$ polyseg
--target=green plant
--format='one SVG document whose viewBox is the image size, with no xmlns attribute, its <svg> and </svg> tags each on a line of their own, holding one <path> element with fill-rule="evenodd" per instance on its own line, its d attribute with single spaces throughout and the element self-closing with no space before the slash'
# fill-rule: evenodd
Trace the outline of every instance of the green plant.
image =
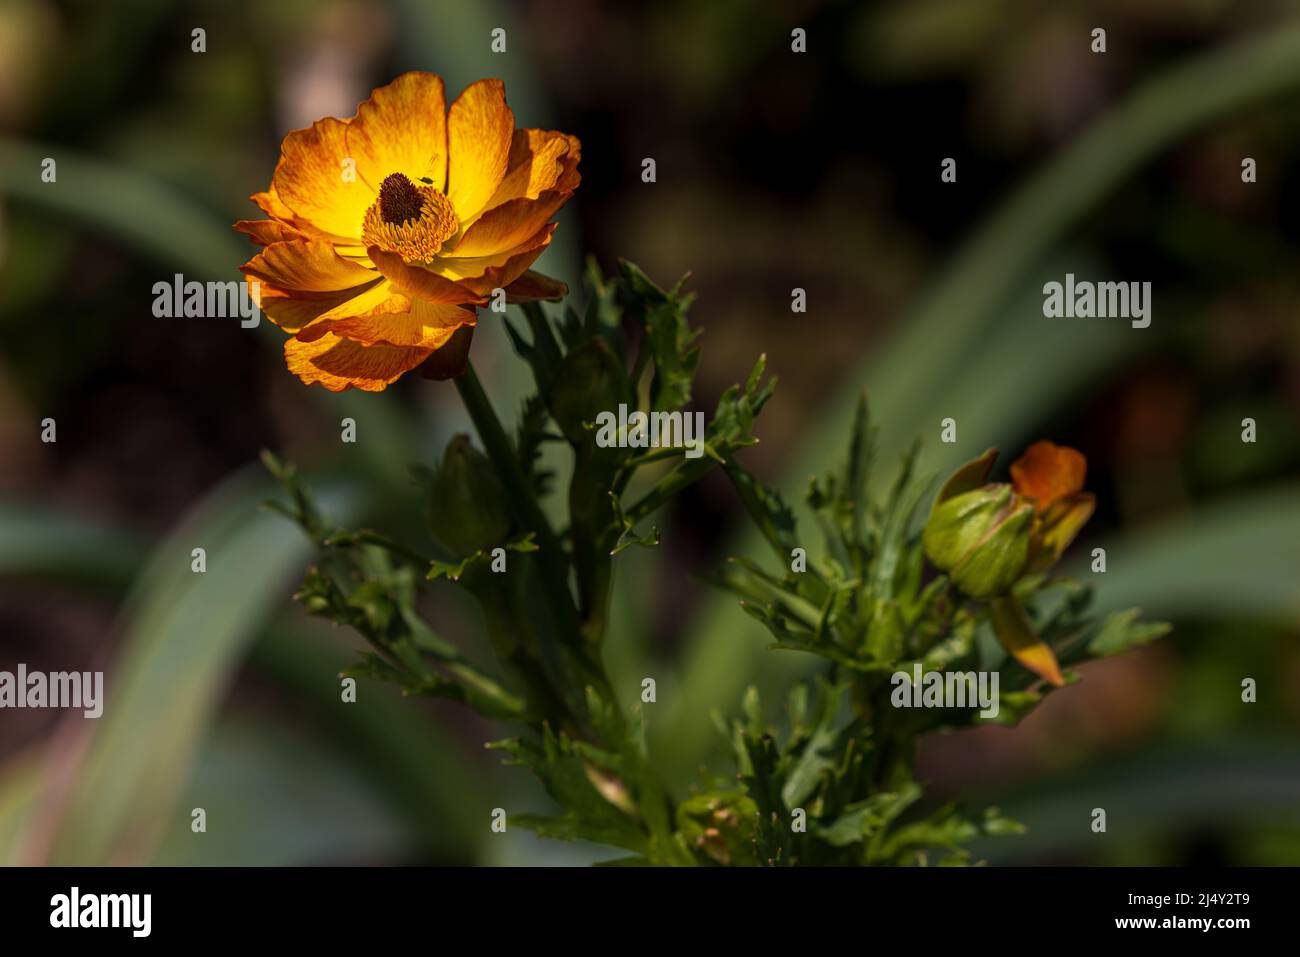
<svg viewBox="0 0 1300 957">
<path fill-rule="evenodd" d="M 805 500 L 822 538 L 820 551 L 807 547 L 791 509 L 741 465 L 736 454 L 755 442 L 753 423 L 775 390 L 761 357 L 746 381 L 723 394 L 694 451 L 682 427 L 699 353 L 682 282 L 664 290 L 624 262 L 614 279 L 589 266 L 587 307 L 551 320 L 536 303 L 524 308 L 529 331 L 508 327 L 515 349 L 532 369 L 537 392 L 525 400 L 515 440 L 507 437 L 471 367 L 455 381 L 485 448 L 481 453 L 463 434 L 452 438 L 437 468 L 415 470 L 427 503 L 428 541 L 339 526 L 321 510 L 293 465 L 265 456 L 290 499 L 273 505 L 301 525 L 319 552 L 297 597 L 309 612 L 357 630 L 372 646 L 345 674 L 397 683 L 405 693 L 457 700 L 487 717 L 522 726 L 522 734 L 490 745 L 536 774 L 558 807 L 550 816 L 509 814 L 508 821 L 549 837 L 588 840 L 632 853 L 618 864 L 893 864 L 967 861 L 965 842 L 1018 829 L 994 808 L 977 814 L 929 805 L 913 770 L 918 735 L 988 720 L 1014 723 L 1044 698 L 1038 676 L 1007 655 L 998 602 L 1021 608 L 1025 626 L 1067 666 L 1129 649 L 1164 634 L 1168 626 L 1139 622 L 1136 611 L 1090 616 L 1091 590 L 1020 561 L 990 604 L 967 598 L 946 575 L 927 572 L 919 512 L 933 482 L 915 474 L 915 448 L 906 455 L 883 501 L 870 498 L 874 440 L 864 401 L 859 404 L 843 468 L 812 482 Z M 786 727 L 769 728 L 751 688 L 736 720 L 714 719 L 734 750 L 734 769 L 704 775 L 692 796 L 673 796 L 645 740 L 654 687 L 615 689 L 602 661 L 615 561 L 623 550 L 659 544 L 659 530 L 642 527 L 663 504 L 714 467 L 722 469 L 777 560 L 777 572 L 743 556 L 732 559 L 714 583 L 742 597 L 742 608 L 770 631 L 777 647 L 824 658 L 823 670 L 789 690 Z M 441 579 L 469 591 L 481 608 L 496 662 L 478 663 L 435 632 L 416 608 L 422 582 Z M 906 708 L 899 701 L 948 673 L 997 674 L 1003 690 L 995 703 L 963 696 L 952 707 Z M 565 529 L 552 529 L 539 503 L 551 492 L 552 476 L 537 467 L 538 451 L 545 442 L 565 442 L 574 460 Z M 940 497 L 982 484 L 993 461 L 989 454 L 955 473 Z M 677 442 L 652 445 L 637 425 L 676 415 Z"/>
</svg>

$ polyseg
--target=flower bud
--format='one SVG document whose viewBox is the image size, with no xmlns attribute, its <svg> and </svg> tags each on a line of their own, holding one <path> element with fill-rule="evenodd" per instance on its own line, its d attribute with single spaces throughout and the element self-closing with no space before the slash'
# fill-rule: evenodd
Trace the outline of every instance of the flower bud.
<svg viewBox="0 0 1300 957">
<path fill-rule="evenodd" d="M 937 502 L 924 529 L 922 541 L 926 556 L 940 570 L 946 572 L 961 591 L 973 598 L 986 599 L 1005 593 L 1024 571 L 1028 555 L 1034 510 L 1032 505 L 1015 494 L 1008 484 L 989 484 Z"/>
<path fill-rule="evenodd" d="M 438 543 L 459 558 L 503 544 L 509 535 L 511 527 L 505 492 L 485 455 L 472 446 L 467 435 L 457 434 L 449 443 L 430 484 L 427 511 L 429 528 Z"/>
<path fill-rule="evenodd" d="M 623 365 L 604 340 L 598 338 L 589 340 L 569 352 L 565 359 L 553 391 L 550 408 L 553 417 L 567 439 L 576 444 L 593 442 L 593 434 L 587 427 L 601 412 L 617 410 L 619 404 L 631 402 L 631 389 Z"/>
</svg>

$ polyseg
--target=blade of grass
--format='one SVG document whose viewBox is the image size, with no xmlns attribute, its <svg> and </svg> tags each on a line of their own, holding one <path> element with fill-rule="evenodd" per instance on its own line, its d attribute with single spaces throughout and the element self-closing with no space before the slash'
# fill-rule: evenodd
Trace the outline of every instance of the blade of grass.
<svg viewBox="0 0 1300 957">
<path fill-rule="evenodd" d="M 307 635 L 291 611 L 286 621 L 275 624 L 255 641 L 248 663 L 293 697 L 294 708 L 324 723 L 341 758 L 366 769 L 365 779 L 388 803 L 427 850 L 464 863 L 475 859 L 473 835 L 483 801 L 478 774 L 465 767 L 456 745 L 424 711 L 382 689 L 363 695 L 354 707 L 339 707 L 337 672 L 352 660 L 352 648 L 331 630 Z M 56 515 L 9 506 L 0 507 L 0 576 L 76 585 L 88 583 L 124 591 L 146 551 L 140 541 L 122 529 L 64 513 Z M 39 794 L 38 765 L 29 758 L 6 764 L 0 790 L 0 862 L 12 862 L 28 810 Z M 271 832 L 259 838 L 259 856 L 284 857 L 288 852 Z M 255 806 L 256 793 L 241 794 L 240 800 Z"/>
<path fill-rule="evenodd" d="M 328 640 L 332 633 L 320 627 L 308 633 L 304 625 L 285 622 L 275 625 L 253 648 L 249 663 L 295 695 L 298 705 L 325 728 L 338 748 L 345 750 L 351 763 L 363 769 L 367 781 L 384 792 L 392 806 L 403 815 L 406 827 L 428 853 L 436 852 L 462 864 L 477 861 L 476 848 L 489 833 L 482 810 L 489 805 L 485 785 L 496 769 L 492 760 L 476 767 L 459 743 L 415 701 L 395 694 L 391 688 L 364 682 L 355 704 L 341 705 L 337 673 L 349 664 L 363 644 L 359 641 Z M 406 849 L 418 853 L 418 845 Z"/>
<path fill-rule="evenodd" d="M 816 418 L 818 429 L 790 458 L 801 466 L 776 484 L 794 502 L 807 475 L 834 467 L 861 388 L 867 387 L 880 422 L 880 461 L 891 461 L 919 432 L 960 409 L 962 422 L 969 422 L 968 402 L 977 401 L 983 390 L 961 393 L 951 383 L 962 380 L 1013 287 L 1045 252 L 1060 244 L 1067 230 L 1133 171 L 1191 131 L 1231 111 L 1300 86 L 1300 21 L 1293 21 L 1184 63 L 1144 84 L 1027 183 L 965 245 L 929 292 L 900 324 L 898 336 L 850 376 L 841 394 Z M 710 744 L 709 710 L 734 707 L 739 691 L 753 680 L 758 638 L 723 596 L 706 606 L 686 635 L 681 687 L 654 732 L 679 780 L 688 776 Z M 1038 349 L 1001 349 L 985 383 L 1001 383 L 1000 402 L 987 404 L 983 417 L 1001 427 L 1046 414 L 1088 380 L 1096 368 L 1077 352 L 1050 350 L 1057 340 L 1049 336 Z M 760 546 L 756 535 L 746 534 L 734 550 L 750 554 Z M 1090 337 L 1074 345 L 1102 356 L 1104 347 Z"/>
<path fill-rule="evenodd" d="M 1082 542 L 1068 573 L 1097 582 L 1099 603 L 1109 609 L 1140 607 L 1151 617 L 1266 620 L 1294 626 L 1300 619 L 1300 489 L 1277 486 L 1206 506 L 1107 542 Z M 1086 557 L 1097 543 L 1106 548 L 1108 572 L 1101 576 L 1091 575 Z"/>
<path fill-rule="evenodd" d="M 162 185 L 132 171 L 61 146 L 0 138 L 0 190 L 6 197 L 27 201 L 74 221 L 89 224 L 153 259 L 193 274 L 193 278 L 235 278 L 235 268 L 246 259 L 247 246 L 215 212 L 201 208 Z M 57 180 L 51 183 L 41 182 L 42 162 L 47 156 L 56 160 Z"/>
<path fill-rule="evenodd" d="M 841 394 L 818 419 L 820 426 L 793 458 L 802 468 L 782 482 L 782 491 L 797 493 L 804 474 L 831 467 L 848 430 L 859 391 L 867 387 L 881 416 L 879 441 L 882 456 L 889 456 L 912 440 L 909 421 L 898 421 L 897 412 L 940 392 L 942 384 L 962 369 L 968 355 L 998 317 L 997 310 L 1035 262 L 1061 242 L 1068 229 L 1134 171 L 1187 134 L 1231 111 L 1300 86 L 1300 21 L 1292 21 L 1172 68 L 1141 86 L 1040 171 L 967 241 L 929 292 L 899 324 L 899 335 L 850 377 Z M 1037 362 L 1037 356 L 1027 355 L 1021 361 Z"/>
<path fill-rule="evenodd" d="M 93 728 L 89 750 L 79 767 L 55 829 L 50 862 L 87 865 L 142 858 L 150 841 L 164 827 L 223 692 L 247 647 L 273 611 L 287 597 L 309 554 L 309 544 L 277 515 L 259 511 L 259 503 L 273 492 L 271 484 L 254 466 L 219 484 L 161 543 L 141 571 L 121 615 L 122 643 L 114 666 L 106 677 L 104 713 Z M 336 487 L 321 489 L 321 498 L 331 512 L 342 517 L 356 512 L 360 498 Z M 208 571 L 198 575 L 191 570 L 191 549 L 205 548 Z"/>
<path fill-rule="evenodd" d="M 980 796 L 995 802 L 1008 816 L 1026 825 L 1027 833 L 1011 838 L 983 839 L 970 845 L 976 857 L 997 864 L 1024 863 L 1068 855 L 1091 859 L 1098 849 L 1098 837 L 1089 827 L 1088 809 L 1101 806 L 1107 810 L 1108 835 L 1123 841 L 1151 841 L 1204 828 L 1244 832 L 1264 821 L 1285 822 L 1291 827 L 1300 826 L 1300 750 L 1293 741 L 1236 739 L 1218 742 L 1200 742 L 1193 746 L 1162 744 L 1015 793 Z"/>
<path fill-rule="evenodd" d="M 126 529 L 48 508 L 13 502 L 0 502 L 0 577 L 22 577 L 100 586 L 123 587 L 146 553 L 143 541 Z"/>
<path fill-rule="evenodd" d="M 359 767 L 345 762 L 321 740 L 266 717 L 228 715 L 216 724 L 203 748 L 192 777 L 157 852 L 150 863 L 163 866 L 296 866 L 400 861 L 409 847 L 406 823 L 378 799 Z M 192 832 L 190 810 L 201 806 L 206 813 L 206 833 Z"/>
</svg>

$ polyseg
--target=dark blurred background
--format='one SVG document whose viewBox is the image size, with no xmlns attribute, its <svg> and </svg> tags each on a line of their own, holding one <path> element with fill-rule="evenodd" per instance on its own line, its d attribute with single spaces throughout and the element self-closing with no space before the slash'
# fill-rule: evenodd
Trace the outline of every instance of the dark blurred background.
<svg viewBox="0 0 1300 957">
<path fill-rule="evenodd" d="M 255 461 L 263 447 L 295 458 L 340 517 L 396 529 L 417 505 L 405 466 L 429 460 L 467 421 L 450 386 L 405 380 L 382 395 L 327 395 L 286 373 L 275 327 L 151 315 L 155 281 L 231 279 L 250 251 L 228 224 L 256 214 L 247 194 L 267 187 L 283 134 L 327 114 L 348 117 L 373 88 L 412 68 L 444 74 L 450 96 L 480 76 L 502 76 L 518 125 L 564 129 L 583 140 L 582 183 L 540 268 L 578 284 L 586 253 L 609 269 L 623 256 L 666 285 L 689 270 L 704 352 L 695 401 L 705 410 L 765 352 L 781 383 L 746 462 L 797 500 L 808 475 L 836 465 L 852 395 L 868 390 L 886 464 L 917 434 L 932 468 L 945 471 L 993 443 L 1010 455 L 1040 436 L 1081 448 L 1101 506 L 1077 548 L 1108 547 L 1098 601 L 1174 621 L 1174 635 L 1139 654 L 1095 665 L 1020 726 L 935 738 L 922 753 L 922 773 L 941 797 L 999 804 L 1031 831 L 977 848 L 991 862 L 1300 863 L 1300 259 L 1300 4 L 1259 0 L 789 2 L 450 2 L 0 2 L 0 668 L 108 670 L 109 703 L 99 723 L 54 711 L 0 711 L 0 859 L 12 863 L 582 862 L 603 852 L 489 832 L 491 807 L 536 811 L 546 802 L 521 770 L 500 768 L 480 742 L 505 733 L 453 708 L 400 700 L 377 684 L 342 706 L 336 678 L 357 642 L 307 619 L 289 600 L 309 554 L 297 530 L 257 506 L 274 492 Z M 763 630 L 698 579 L 747 542 L 729 484 L 713 476 L 659 517 L 663 545 L 625 556 L 609 660 L 631 699 L 644 673 L 660 679 L 651 738 L 685 794 L 701 761 L 719 762 L 708 710 L 734 711 L 746 683 L 780 688 L 806 664 L 766 649 Z M 1070 271 L 1081 277 L 1152 282 L 1153 326 L 1041 317 L 1041 283 Z M 488 318 L 475 341 L 475 363 L 507 419 L 529 387 L 526 371 Z M 478 621 L 454 593 L 435 592 L 426 610 L 442 631 L 474 647 Z M 958 419 L 958 446 L 937 442 L 944 416 Z M 1108 835 L 1088 831 L 1091 808 L 1108 808 Z M 357 445 L 338 441 L 341 416 L 358 420 Z M 209 573 L 190 573 L 190 549 L 207 548 Z M 208 833 L 189 830 L 193 807 L 207 810 Z M 957 159 L 957 183 L 939 182 L 944 157 Z M 791 314 L 793 288 L 807 290 L 808 313 Z M 57 182 L 40 182 L 42 158 L 57 160 Z M 1246 677 L 1259 682 L 1258 703 L 1240 701 Z M 641 182 L 642 158 L 656 159 L 657 183 Z M 791 52 L 792 29 L 807 30 L 807 53 Z M 1241 442 L 1242 418 L 1256 419 L 1258 441 Z M 490 52 L 495 27 L 506 29 L 507 53 Z M 1242 183 L 1242 158 L 1257 161 L 1257 182 Z M 1090 51 L 1095 26 L 1107 30 L 1105 54 Z M 57 421 L 57 443 L 41 443 L 44 418 Z M 206 30 L 206 53 L 192 52 L 193 29 Z"/>
</svg>

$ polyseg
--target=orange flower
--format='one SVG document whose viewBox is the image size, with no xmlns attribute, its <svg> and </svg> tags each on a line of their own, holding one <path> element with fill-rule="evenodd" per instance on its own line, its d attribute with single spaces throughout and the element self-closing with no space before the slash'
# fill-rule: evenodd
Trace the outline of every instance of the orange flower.
<svg viewBox="0 0 1300 957">
<path fill-rule="evenodd" d="M 1072 448 L 1058 445 L 1046 440 L 1040 440 L 1029 447 L 1010 468 L 1014 488 L 1022 496 L 1031 499 L 1041 512 L 1057 501 L 1082 491 L 1086 474 L 1086 460 L 1083 454 Z"/>
<path fill-rule="evenodd" d="M 1086 458 L 1075 449 L 1043 440 L 1033 443 L 1010 468 L 1013 488 L 1018 495 L 1033 502 L 1035 515 L 1031 535 L 1026 572 L 1040 571 L 1055 563 L 1093 513 L 1095 506 L 1094 495 L 1082 491 L 1086 474 Z"/>
<path fill-rule="evenodd" d="M 440 377 L 458 364 L 434 353 L 464 352 L 476 321 L 475 309 L 497 288 L 505 289 L 508 302 L 561 298 L 565 285 L 529 270 L 548 244 L 556 225 L 549 220 L 579 185 L 580 141 L 566 133 L 516 128 L 500 80 L 481 80 L 467 87 L 447 110 L 441 77 L 414 71 L 373 92 L 349 121 L 327 118 L 286 135 L 270 188 L 250 198 L 271 218 L 234 224 L 265 248 L 241 268 L 263 313 L 292 336 L 284 346 L 288 368 L 303 380 L 337 392 L 351 387 L 380 392 L 404 373 L 429 361 L 430 374 Z"/>
</svg>

